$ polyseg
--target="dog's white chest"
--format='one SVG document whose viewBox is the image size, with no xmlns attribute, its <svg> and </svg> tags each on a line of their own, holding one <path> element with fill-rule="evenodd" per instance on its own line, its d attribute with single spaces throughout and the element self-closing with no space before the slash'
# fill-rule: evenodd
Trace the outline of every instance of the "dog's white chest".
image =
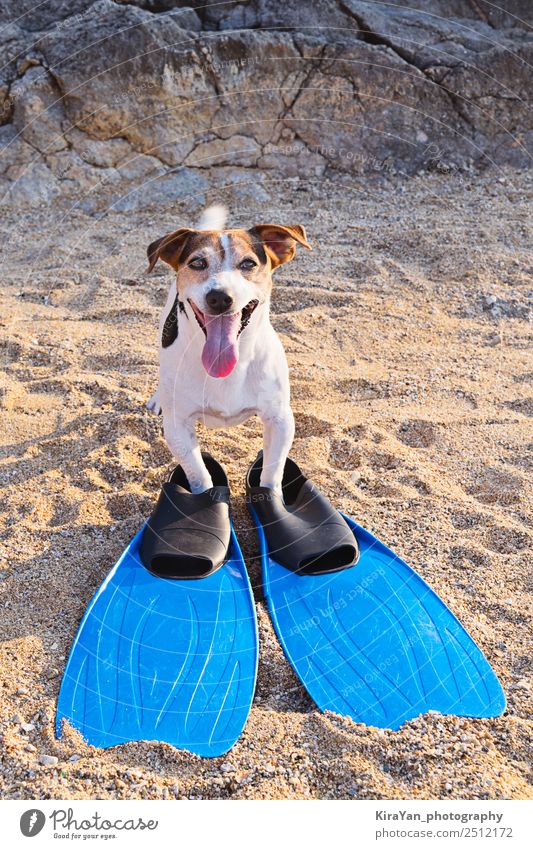
<svg viewBox="0 0 533 849">
<path fill-rule="evenodd" d="M 235 374 L 224 380 L 204 379 L 201 393 L 196 393 L 195 412 L 197 419 L 209 427 L 218 427 L 238 425 L 253 415 L 257 412 L 257 394 L 255 381 L 248 376 L 241 373 L 238 367 Z"/>
<path fill-rule="evenodd" d="M 240 409 L 238 412 L 226 410 L 213 409 L 208 407 L 198 413 L 198 420 L 210 428 L 214 428 L 239 425 L 257 412 L 254 408 L 250 408 Z"/>
</svg>

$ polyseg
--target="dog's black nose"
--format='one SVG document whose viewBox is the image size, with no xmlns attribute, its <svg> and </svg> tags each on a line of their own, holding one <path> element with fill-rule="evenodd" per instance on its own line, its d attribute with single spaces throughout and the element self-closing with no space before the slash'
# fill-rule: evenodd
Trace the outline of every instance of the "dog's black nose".
<svg viewBox="0 0 533 849">
<path fill-rule="evenodd" d="M 205 298 L 207 305 L 212 313 L 219 314 L 226 312 L 232 307 L 234 300 L 232 296 L 223 290 L 215 289 L 211 289 L 207 294 Z"/>
</svg>

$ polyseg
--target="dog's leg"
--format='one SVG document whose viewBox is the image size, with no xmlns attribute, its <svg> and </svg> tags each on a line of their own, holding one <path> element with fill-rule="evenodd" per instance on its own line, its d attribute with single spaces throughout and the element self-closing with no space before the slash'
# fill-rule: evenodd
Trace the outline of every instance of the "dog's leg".
<svg viewBox="0 0 533 849">
<path fill-rule="evenodd" d="M 177 312 L 176 314 L 178 296 L 175 282 L 173 282 L 169 289 L 165 306 L 160 316 L 159 325 L 159 350 L 160 372 L 162 367 L 162 356 L 168 344 L 164 346 L 165 335 L 170 338 L 171 343 L 174 342 L 177 336 Z M 147 409 L 157 415 L 162 414 L 161 390 L 159 385 L 156 390 L 146 404 Z"/>
<path fill-rule="evenodd" d="M 289 406 L 282 415 L 263 417 L 264 432 L 263 466 L 260 481 L 261 486 L 273 489 L 280 495 L 282 494 L 282 481 L 285 464 L 294 436 L 294 419 L 292 411 Z"/>
<path fill-rule="evenodd" d="M 163 422 L 165 439 L 174 457 L 184 470 L 193 493 L 199 493 L 213 486 L 211 477 L 204 463 L 193 426 L 183 422 L 177 421 L 172 417 L 170 427 L 164 415 Z"/>
<path fill-rule="evenodd" d="M 156 415 L 160 415 L 162 411 L 159 392 L 159 386 L 151 397 L 146 403 L 146 408 L 150 411 Z"/>
</svg>

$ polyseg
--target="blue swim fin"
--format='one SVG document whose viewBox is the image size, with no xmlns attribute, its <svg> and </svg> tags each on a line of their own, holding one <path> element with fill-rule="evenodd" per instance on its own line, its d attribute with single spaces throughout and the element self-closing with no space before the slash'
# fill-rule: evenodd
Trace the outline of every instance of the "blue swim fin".
<svg viewBox="0 0 533 849">
<path fill-rule="evenodd" d="M 428 711 L 474 717 L 492 717 L 502 715 L 506 705 L 502 687 L 484 655 L 445 604 L 417 573 L 372 535 L 350 519 L 343 517 L 354 536 L 360 557 L 354 565 L 316 574 L 293 570 L 277 561 L 293 550 L 290 539 L 275 527 L 284 523 L 279 504 L 265 506 L 267 491 L 251 478 L 253 466 L 249 476 L 249 508 L 257 528 L 260 543 L 264 589 L 274 627 L 292 667 L 319 708 L 351 717 L 355 721 L 383 728 L 398 729 L 404 722 Z M 314 534 L 300 529 L 304 547 Z M 271 544 L 274 539 L 283 539 L 283 547 L 277 548 Z M 287 493 L 291 484 L 287 477 Z"/>
<path fill-rule="evenodd" d="M 172 580 L 154 576 L 143 566 L 139 553 L 144 527 L 130 543 L 89 604 L 72 647 L 61 686 L 57 708 L 56 729 L 60 737 L 64 718 L 81 733 L 90 745 L 105 748 L 136 740 L 165 742 L 207 758 L 225 754 L 236 742 L 244 727 L 252 702 L 256 680 L 258 653 L 257 626 L 252 592 L 240 549 L 233 530 L 227 559 L 219 569 L 206 577 L 189 580 Z"/>
</svg>

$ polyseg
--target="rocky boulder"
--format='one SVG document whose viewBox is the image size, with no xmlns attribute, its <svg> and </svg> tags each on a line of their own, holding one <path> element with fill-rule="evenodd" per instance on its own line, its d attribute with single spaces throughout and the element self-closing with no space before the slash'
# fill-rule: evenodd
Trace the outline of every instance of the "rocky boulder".
<svg viewBox="0 0 533 849">
<path fill-rule="evenodd" d="M 99 203 L 155 203 L 159 186 L 162 196 L 203 191 L 205 168 L 257 169 L 283 176 L 318 176 L 332 169 L 355 174 L 388 171 L 412 174 L 425 169 L 478 168 L 509 163 L 527 167 L 532 133 L 529 99 L 533 35 L 526 19 L 529 4 L 518 0 L 496 8 L 481 1 L 411 0 L 410 4 L 335 0 L 305 6 L 295 0 L 282 3 L 259 0 L 210 6 L 166 0 L 52 2 L 37 7 L 24 0 L 14 16 L 5 0 L 0 9 L 6 61 L 1 82 L 0 179 L 9 202 L 41 203 L 62 195 L 97 210 Z"/>
</svg>

